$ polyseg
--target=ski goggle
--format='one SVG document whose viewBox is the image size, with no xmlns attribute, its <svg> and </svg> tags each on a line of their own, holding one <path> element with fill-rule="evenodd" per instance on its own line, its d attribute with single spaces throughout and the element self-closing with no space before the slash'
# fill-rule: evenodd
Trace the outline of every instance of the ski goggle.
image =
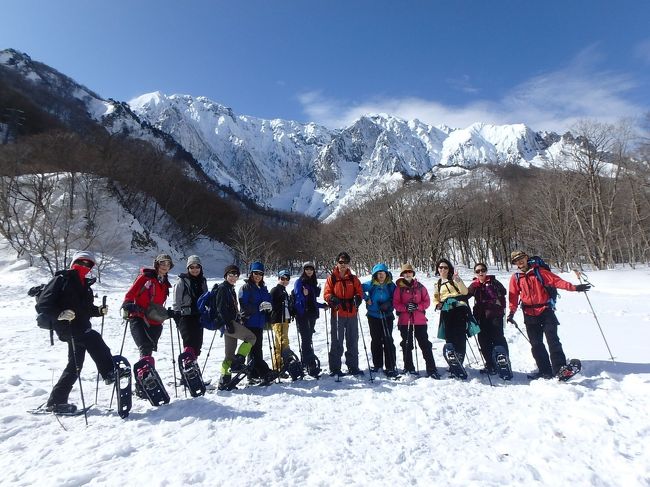
<svg viewBox="0 0 650 487">
<path fill-rule="evenodd" d="M 74 264 L 77 264 L 90 269 L 94 267 L 94 263 L 92 261 L 80 259 L 74 262 Z"/>
</svg>

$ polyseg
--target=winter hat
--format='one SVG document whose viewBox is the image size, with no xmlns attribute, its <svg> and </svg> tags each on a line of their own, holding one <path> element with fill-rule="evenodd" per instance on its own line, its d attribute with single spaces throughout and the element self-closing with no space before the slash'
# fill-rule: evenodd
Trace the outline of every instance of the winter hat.
<svg viewBox="0 0 650 487">
<path fill-rule="evenodd" d="M 169 261 L 170 263 L 170 271 L 174 266 L 173 261 L 170 255 L 166 254 L 159 254 L 154 260 L 154 268 L 157 268 L 160 262 L 165 261 Z"/>
<path fill-rule="evenodd" d="M 400 276 L 401 276 L 406 272 L 410 271 L 411 273 L 412 271 L 415 276 L 415 272 L 411 264 L 403 264 L 400 269 Z"/>
<path fill-rule="evenodd" d="M 196 255 L 192 255 L 188 257 L 187 261 L 186 268 L 189 268 L 191 264 L 192 265 L 197 265 L 202 266 L 200 258 Z"/>
<path fill-rule="evenodd" d="M 302 267 L 303 269 L 310 268 L 314 269 L 315 271 L 315 266 L 314 262 L 310 261 L 307 261 L 303 263 Z"/>
<path fill-rule="evenodd" d="M 263 263 L 259 261 L 256 261 L 251 264 L 250 269 L 250 273 L 255 272 L 260 272 L 264 273 L 265 271 Z"/>
<path fill-rule="evenodd" d="M 349 263 L 351 260 L 350 255 L 346 252 L 340 252 L 337 256 L 337 262 L 341 260 L 346 261 Z"/>
<path fill-rule="evenodd" d="M 511 263 L 515 265 L 515 261 L 518 260 L 523 257 L 528 257 L 528 255 L 524 252 L 521 250 L 516 250 L 512 252 L 511 253 Z"/>
<path fill-rule="evenodd" d="M 240 268 L 233 264 L 226 266 L 224 270 L 224 278 L 226 278 L 229 273 L 236 273 L 238 276 L 240 273 Z"/>
<path fill-rule="evenodd" d="M 79 260 L 84 260 L 92 262 L 94 266 L 96 262 L 96 261 L 94 253 L 93 253 L 89 251 L 78 251 L 73 254 L 71 263 L 73 263 Z"/>
<path fill-rule="evenodd" d="M 291 276 L 290 272 L 288 270 L 284 269 L 279 271 L 278 275 L 279 279 L 281 277 L 286 277 L 290 278 Z"/>
</svg>

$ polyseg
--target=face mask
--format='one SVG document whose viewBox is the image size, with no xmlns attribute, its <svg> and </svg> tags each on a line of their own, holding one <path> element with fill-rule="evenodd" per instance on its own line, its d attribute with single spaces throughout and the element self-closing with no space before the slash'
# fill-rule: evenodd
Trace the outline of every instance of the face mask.
<svg viewBox="0 0 650 487">
<path fill-rule="evenodd" d="M 82 265 L 77 264 L 73 264 L 70 268 L 77 271 L 82 281 L 83 282 L 87 275 L 90 273 L 91 269 Z"/>
</svg>

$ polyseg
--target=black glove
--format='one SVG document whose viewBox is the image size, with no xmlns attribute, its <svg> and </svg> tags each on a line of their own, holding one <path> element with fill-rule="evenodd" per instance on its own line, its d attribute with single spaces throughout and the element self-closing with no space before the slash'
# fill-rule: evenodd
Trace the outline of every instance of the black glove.
<svg viewBox="0 0 650 487">
<path fill-rule="evenodd" d="M 592 286 L 592 285 L 587 283 L 585 284 L 580 284 L 575 286 L 575 290 L 578 292 L 585 292 L 589 290 Z"/>
<path fill-rule="evenodd" d="M 180 317 L 180 311 L 175 311 L 171 308 L 168 308 L 167 311 L 168 318 L 173 318 L 171 319 L 178 320 Z"/>
<path fill-rule="evenodd" d="M 142 308 L 135 303 L 134 303 L 128 302 L 130 303 L 124 303 L 121 308 L 130 313 L 134 313 L 141 312 Z"/>
<path fill-rule="evenodd" d="M 409 302 L 406 307 L 407 311 L 411 313 L 417 310 L 418 309 L 418 305 L 417 304 L 413 302 Z"/>
<path fill-rule="evenodd" d="M 329 305 L 333 308 L 339 305 L 340 305 L 340 300 L 339 298 L 335 296 L 331 296 L 329 301 Z"/>
<path fill-rule="evenodd" d="M 362 300 L 361 296 L 354 296 L 353 300 L 354 302 L 354 304 L 357 309 L 360 307 Z"/>
<path fill-rule="evenodd" d="M 514 323 L 514 313 L 512 312 L 508 314 L 507 321 L 509 323 Z"/>
</svg>

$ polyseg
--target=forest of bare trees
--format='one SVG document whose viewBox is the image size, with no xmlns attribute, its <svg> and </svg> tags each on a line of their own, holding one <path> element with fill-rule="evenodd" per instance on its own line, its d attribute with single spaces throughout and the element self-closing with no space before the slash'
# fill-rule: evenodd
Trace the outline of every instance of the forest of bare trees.
<svg viewBox="0 0 650 487">
<path fill-rule="evenodd" d="M 103 185 L 147 229 L 163 234 L 182 249 L 203 235 L 228 243 L 240 265 L 247 266 L 252 260 L 262 259 L 271 270 L 286 267 L 298 269 L 302 261 L 313 260 L 327 269 L 338 252 L 344 249 L 352 255 L 358 272 L 367 271 L 380 260 L 395 268 L 408 261 L 422 271 L 432 271 L 438 258 L 445 256 L 467 267 L 480 260 L 498 267 L 509 268 L 509 252 L 516 247 L 541 256 L 560 269 L 586 265 L 602 269 L 621 263 L 649 262 L 650 256 L 650 140 L 634 138 L 626 125 L 610 125 L 591 121 L 578 124 L 572 132 L 573 144 L 567 144 L 565 152 L 548 159 L 544 167 L 524 168 L 515 165 L 477 168 L 461 183 L 409 181 L 395 193 L 380 193 L 325 225 L 308 218 L 265 210 L 253 211 L 185 173 L 175 161 L 147 143 L 100 132 L 81 135 L 60 129 L 20 137 L 16 142 L 0 146 L 0 233 L 19 254 L 42 259 L 52 271 L 65 265 L 69 248 L 92 247 L 98 240 L 99 230 L 93 227 L 94 215 L 103 206 L 96 185 Z M 147 245 L 146 235 L 132 245 Z M 73 214 L 82 215 L 82 221 L 73 221 Z"/>
</svg>

